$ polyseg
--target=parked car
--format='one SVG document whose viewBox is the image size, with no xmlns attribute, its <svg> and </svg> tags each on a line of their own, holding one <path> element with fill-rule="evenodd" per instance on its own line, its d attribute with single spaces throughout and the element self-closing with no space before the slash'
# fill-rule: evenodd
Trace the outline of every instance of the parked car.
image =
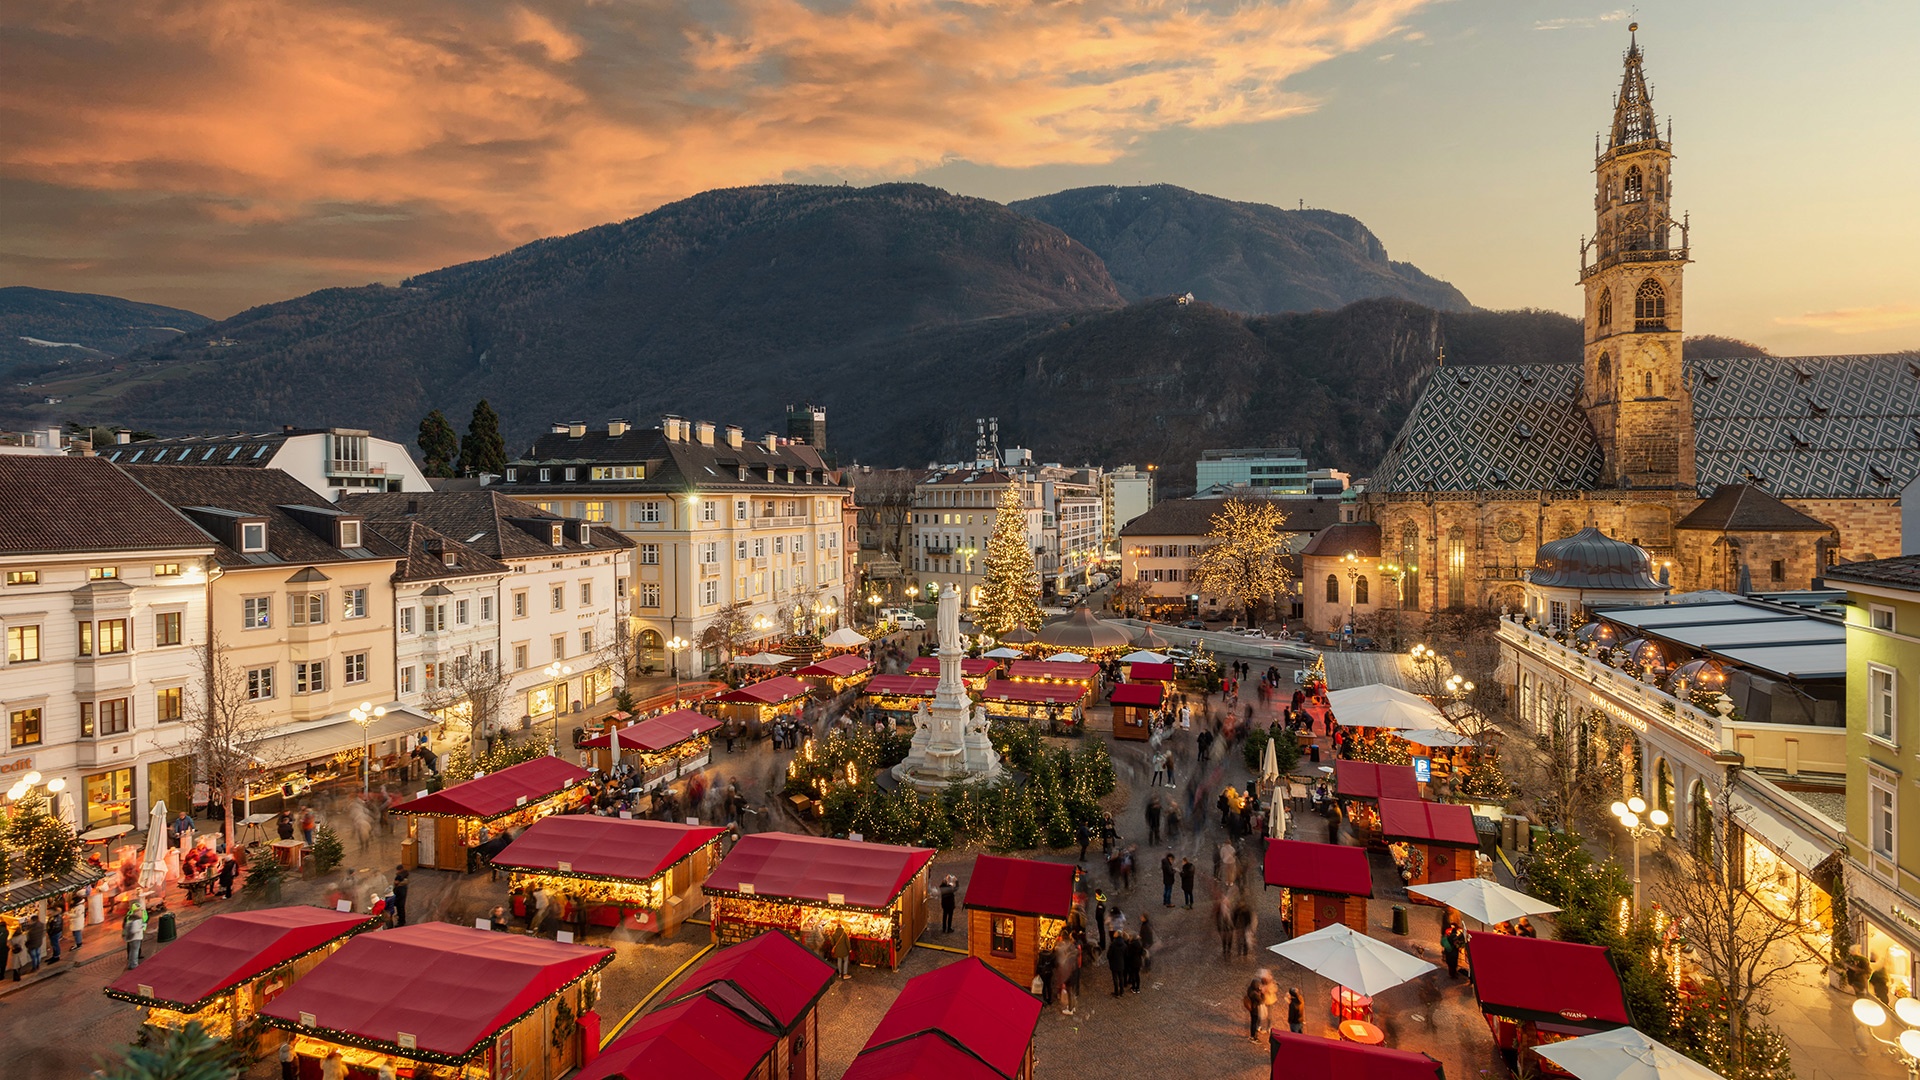
<svg viewBox="0 0 1920 1080">
<path fill-rule="evenodd" d="M 903 608 L 888 608 L 880 610 L 879 617 L 884 622 L 892 623 L 896 628 L 904 630 L 923 630 L 927 628 L 924 619 Z"/>
<path fill-rule="evenodd" d="M 1180 629 L 1200 631 L 1204 631 L 1206 628 L 1202 622 L 1198 620 L 1188 620 L 1177 624 Z"/>
</svg>

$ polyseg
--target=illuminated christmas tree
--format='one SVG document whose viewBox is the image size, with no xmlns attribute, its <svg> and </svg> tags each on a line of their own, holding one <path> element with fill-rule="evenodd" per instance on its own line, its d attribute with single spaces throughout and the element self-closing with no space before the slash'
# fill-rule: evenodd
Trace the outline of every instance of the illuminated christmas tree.
<svg viewBox="0 0 1920 1080">
<path fill-rule="evenodd" d="M 28 789 L 15 803 L 5 829 L 4 842 L 14 853 L 10 868 L 31 878 L 45 878 L 73 872 L 78 862 L 73 831 L 67 823 L 49 813 L 46 799 L 38 790 Z"/>
<path fill-rule="evenodd" d="M 1026 530 L 1026 512 L 1020 483 L 1011 482 L 998 505 L 993 532 L 989 538 L 984 560 L 986 576 L 980 605 L 975 614 L 975 624 L 997 638 L 1020 626 L 1037 630 L 1042 618 L 1037 601 L 1041 585 Z"/>
</svg>

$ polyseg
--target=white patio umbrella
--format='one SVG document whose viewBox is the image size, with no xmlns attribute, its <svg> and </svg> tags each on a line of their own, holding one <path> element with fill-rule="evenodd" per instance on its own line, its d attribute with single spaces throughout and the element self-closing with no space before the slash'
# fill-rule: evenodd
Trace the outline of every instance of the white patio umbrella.
<svg viewBox="0 0 1920 1080">
<path fill-rule="evenodd" d="M 1025 656 L 1022 651 L 1008 647 L 1002 646 L 988 651 L 983 654 L 984 658 L 1001 659 L 1013 659 Z"/>
<path fill-rule="evenodd" d="M 734 662 L 743 665 L 769 667 L 777 666 L 793 661 L 792 657 L 770 652 L 763 651 L 746 657 L 739 658 Z"/>
<path fill-rule="evenodd" d="M 1558 907 L 1485 878 L 1473 878 L 1411 887 L 1410 892 L 1447 905 L 1484 924 L 1492 924 L 1514 920 L 1525 916 L 1545 914 L 1560 911 Z"/>
<path fill-rule="evenodd" d="M 141 865 L 139 884 L 142 893 L 157 893 L 164 890 L 167 877 L 167 808 L 163 799 L 155 802 L 149 814 L 147 842 Z"/>
<path fill-rule="evenodd" d="M 1471 744 L 1474 740 L 1469 736 L 1453 731 L 1435 728 L 1436 729 L 1397 729 L 1397 736 L 1408 742 L 1428 747 L 1454 747 Z"/>
<path fill-rule="evenodd" d="M 1369 997 L 1437 969 L 1437 965 L 1421 960 L 1395 947 L 1359 933 L 1344 924 L 1335 924 L 1269 947 L 1271 951 L 1337 984 Z"/>
<path fill-rule="evenodd" d="M 1083 662 L 1087 659 L 1084 655 L 1073 652 L 1061 652 L 1045 658 L 1049 661 L 1054 662 Z"/>
<path fill-rule="evenodd" d="M 822 639 L 823 644 L 830 647 L 843 648 L 858 647 L 866 644 L 868 640 L 865 636 L 849 627 L 843 627 L 834 631 Z"/>
<path fill-rule="evenodd" d="M 1263 750 L 1260 777 L 1262 781 L 1270 785 L 1276 783 L 1280 777 L 1274 740 L 1268 739 Z"/>
<path fill-rule="evenodd" d="M 1339 726 L 1401 730 L 1424 730 L 1448 726 L 1445 718 L 1431 705 L 1423 701 L 1416 705 L 1397 701 L 1359 702 L 1350 706 L 1332 705 Z"/>
<path fill-rule="evenodd" d="M 1629 1026 L 1534 1047 L 1535 1052 L 1581 1080 L 1725 1080 L 1720 1074 Z"/>
<path fill-rule="evenodd" d="M 1127 663 L 1167 663 L 1171 661 L 1170 656 L 1148 650 L 1139 650 L 1122 657 L 1120 662 Z"/>
<path fill-rule="evenodd" d="M 1426 699 L 1411 692 L 1385 684 L 1375 683 L 1329 691 L 1327 695 L 1330 706 L 1336 710 L 1343 708 L 1388 701 L 1397 701 L 1406 704 L 1432 706 Z"/>
</svg>

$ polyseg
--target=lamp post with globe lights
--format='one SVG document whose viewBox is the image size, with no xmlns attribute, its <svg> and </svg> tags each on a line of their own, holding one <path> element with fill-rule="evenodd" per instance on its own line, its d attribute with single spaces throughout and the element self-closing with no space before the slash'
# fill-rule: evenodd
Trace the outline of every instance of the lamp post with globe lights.
<svg viewBox="0 0 1920 1080">
<path fill-rule="evenodd" d="M 1640 840 L 1647 836 L 1659 836 L 1671 820 L 1666 812 L 1657 808 L 1650 809 L 1644 800 L 1636 795 L 1623 802 L 1615 801 L 1610 809 L 1621 825 L 1633 839 L 1633 910 L 1636 915 L 1641 907 Z"/>
<path fill-rule="evenodd" d="M 1853 1017 L 1866 1029 L 1867 1036 L 1892 1049 L 1900 1062 L 1905 1066 L 1910 1080 L 1920 1073 L 1920 1000 L 1909 997 L 1895 999 L 1893 1013 L 1903 1027 L 1894 1038 L 1889 1039 L 1878 1034 L 1875 1030 L 1887 1024 L 1889 1017 L 1886 1007 L 1869 996 L 1855 999 L 1852 1008 Z"/>
<path fill-rule="evenodd" d="M 66 789 L 66 780 L 61 777 L 45 778 L 36 770 L 24 774 L 6 793 L 9 802 L 17 802 L 38 786 L 47 794 L 49 815 L 55 818 L 60 818 L 59 796 Z"/>
<path fill-rule="evenodd" d="M 665 643 L 672 657 L 672 668 L 676 686 L 676 707 L 680 704 L 681 688 L 681 677 L 678 667 L 679 655 L 691 647 L 691 642 L 676 634 Z"/>
<path fill-rule="evenodd" d="M 363 795 L 370 791 L 369 729 L 372 722 L 386 714 L 386 708 L 376 706 L 369 702 L 361 702 L 357 707 L 349 711 L 349 718 L 363 729 L 363 738 L 362 771 L 363 775 Z"/>
</svg>

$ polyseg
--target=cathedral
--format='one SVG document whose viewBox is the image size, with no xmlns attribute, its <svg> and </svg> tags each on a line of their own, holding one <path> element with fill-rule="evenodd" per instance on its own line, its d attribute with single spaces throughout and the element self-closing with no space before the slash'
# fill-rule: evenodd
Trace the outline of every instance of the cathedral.
<svg viewBox="0 0 1920 1080">
<path fill-rule="evenodd" d="M 1656 118 L 1637 40 L 1630 44 L 1609 130 L 1596 145 L 1594 231 L 1581 245 L 1580 285 L 1585 292 L 1584 362 L 1439 368 L 1365 489 L 1363 516 L 1376 524 L 1388 602 L 1414 612 L 1521 605 L 1521 582 L 1539 546 L 1590 526 L 1649 550 L 1662 578 L 1676 590 L 1766 591 L 1808 588 L 1827 565 L 1903 554 L 1903 507 L 1916 508 L 1907 532 L 1920 542 L 1920 352 L 1865 356 L 1689 358 L 1683 352 L 1684 273 L 1691 260 L 1687 217 L 1674 215 L 1674 151 Z"/>
</svg>

